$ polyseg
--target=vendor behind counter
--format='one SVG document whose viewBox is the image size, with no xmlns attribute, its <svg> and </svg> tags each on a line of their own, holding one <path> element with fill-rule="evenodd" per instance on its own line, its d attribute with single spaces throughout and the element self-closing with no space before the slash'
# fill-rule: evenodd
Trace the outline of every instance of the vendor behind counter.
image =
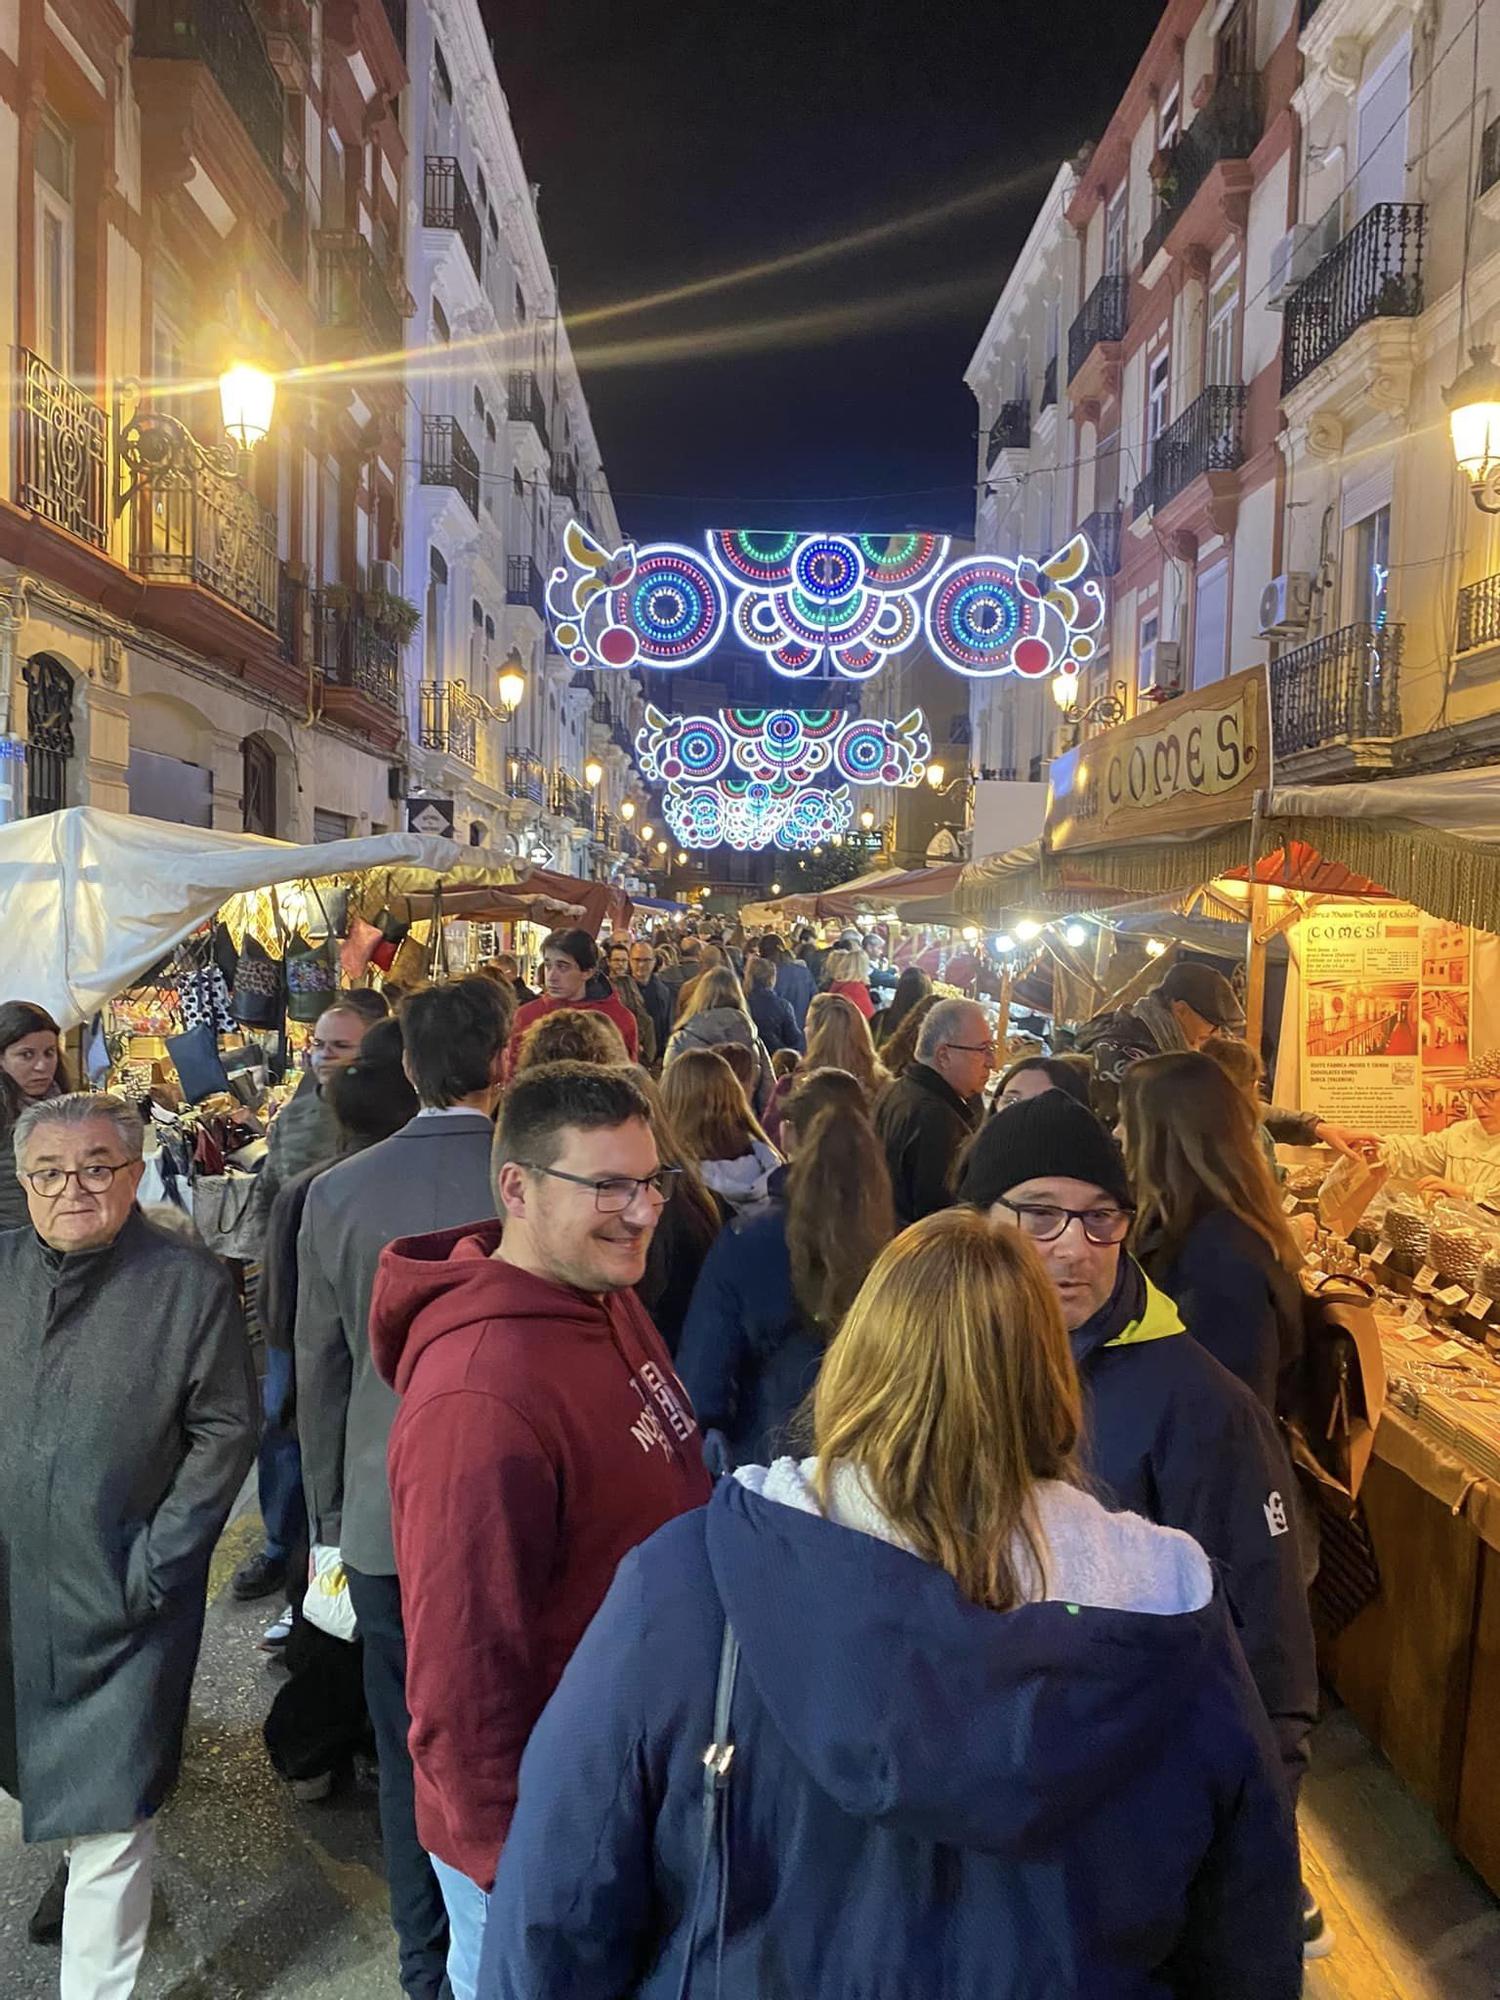
<svg viewBox="0 0 1500 2000">
<path fill-rule="evenodd" d="M 1396 1135 L 1378 1138 L 1372 1149 L 1393 1174 L 1416 1181 L 1421 1193 L 1483 1200 L 1500 1197 L 1500 1049 L 1493 1049 L 1472 1061 L 1465 1072 L 1464 1089 L 1470 1115 L 1441 1131 L 1413 1136 Z"/>
</svg>

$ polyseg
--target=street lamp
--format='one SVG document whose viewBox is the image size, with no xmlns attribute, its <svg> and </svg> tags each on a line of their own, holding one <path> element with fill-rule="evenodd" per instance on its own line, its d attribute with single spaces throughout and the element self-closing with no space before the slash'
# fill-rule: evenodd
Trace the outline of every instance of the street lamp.
<svg viewBox="0 0 1500 2000">
<path fill-rule="evenodd" d="M 940 791 L 943 786 L 946 774 L 945 767 L 941 761 L 934 761 L 927 765 L 925 774 L 927 782 L 932 789 Z"/>
<path fill-rule="evenodd" d="M 781 885 L 779 881 L 770 883 L 770 892 L 773 897 L 779 896 L 781 892 Z"/>
<path fill-rule="evenodd" d="M 634 819 L 636 811 L 636 805 L 633 800 L 627 798 L 621 802 L 619 810 L 621 818 L 628 823 Z"/>
<path fill-rule="evenodd" d="M 602 765 L 595 759 L 590 758 L 586 763 L 584 769 L 584 776 L 586 784 L 592 789 L 598 787 L 602 780 L 604 774 Z"/>
<path fill-rule="evenodd" d="M 648 843 L 653 839 L 654 829 L 650 823 L 641 825 L 640 836 L 643 841 Z"/>
<path fill-rule="evenodd" d="M 688 859 L 686 852 L 679 850 L 676 857 L 676 862 L 679 867 L 687 865 Z"/>
<path fill-rule="evenodd" d="M 236 360 L 227 367 L 219 379 L 220 404 L 224 431 L 240 451 L 248 453 L 269 434 L 275 404 L 276 388 L 275 378 L 267 371 L 252 363 Z"/>
<path fill-rule="evenodd" d="M 1470 485 L 1475 505 L 1488 514 L 1500 513 L 1500 367 L 1494 362 L 1492 345 L 1484 344 L 1471 348 L 1471 363 L 1443 394 L 1449 414 L 1450 432 L 1456 463 Z"/>
<path fill-rule="evenodd" d="M 875 813 L 871 808 L 866 808 L 861 811 L 860 818 L 860 824 L 865 833 L 873 830 L 875 823 Z"/>
<path fill-rule="evenodd" d="M 656 844 L 656 850 L 658 854 L 665 855 L 668 850 L 669 844 L 665 838 L 658 840 Z"/>
<path fill-rule="evenodd" d="M 501 714 L 507 719 L 515 713 L 524 697 L 526 690 L 526 680 L 518 650 L 513 647 L 507 656 L 497 680 L 497 692 Z"/>
<path fill-rule="evenodd" d="M 114 415 L 117 454 L 128 477 L 115 496 L 115 512 L 122 515 L 144 481 L 178 486 L 192 480 L 203 469 L 232 481 L 241 478 L 249 452 L 268 435 L 274 410 L 276 387 L 274 376 L 253 364 L 236 360 L 220 375 L 220 410 L 225 439 L 212 447 L 201 442 L 181 419 L 165 411 L 142 407 L 141 383 L 131 378 L 120 381 L 115 388 Z"/>
</svg>

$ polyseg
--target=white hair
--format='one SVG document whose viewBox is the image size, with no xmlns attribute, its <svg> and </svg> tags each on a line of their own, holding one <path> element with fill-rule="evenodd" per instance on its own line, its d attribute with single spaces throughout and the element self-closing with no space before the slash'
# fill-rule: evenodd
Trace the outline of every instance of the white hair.
<svg viewBox="0 0 1500 2000">
<path fill-rule="evenodd" d="M 983 1020 L 983 1011 L 975 1001 L 963 999 L 942 1000 L 928 1012 L 921 1023 L 916 1048 L 916 1059 L 927 1063 L 942 1045 L 951 1043 L 964 1032 L 966 1023 L 976 1014 Z"/>
<path fill-rule="evenodd" d="M 16 1121 L 13 1134 L 14 1152 L 17 1169 L 21 1169 L 26 1145 L 34 1132 L 47 1125 L 81 1126 L 102 1121 L 113 1126 L 127 1160 L 134 1161 L 143 1158 L 144 1127 L 138 1112 L 122 1098 L 108 1094 L 72 1093 L 39 1101 L 27 1107 Z"/>
</svg>

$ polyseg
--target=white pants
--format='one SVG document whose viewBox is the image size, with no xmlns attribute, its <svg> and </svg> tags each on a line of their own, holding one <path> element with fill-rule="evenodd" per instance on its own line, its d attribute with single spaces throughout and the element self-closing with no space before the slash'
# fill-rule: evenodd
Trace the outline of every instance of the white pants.
<svg viewBox="0 0 1500 2000">
<path fill-rule="evenodd" d="M 60 2000 L 128 2000 L 134 1990 L 150 1924 L 155 1836 L 154 1822 L 146 1822 L 125 1833 L 88 1836 L 72 1842 L 69 1849 L 69 1874 L 64 1906 L 61 1957 Z"/>
</svg>

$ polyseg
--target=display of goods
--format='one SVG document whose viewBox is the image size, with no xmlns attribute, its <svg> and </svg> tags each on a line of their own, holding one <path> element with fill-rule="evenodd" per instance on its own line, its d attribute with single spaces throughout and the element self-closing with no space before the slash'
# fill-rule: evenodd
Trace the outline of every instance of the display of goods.
<svg viewBox="0 0 1500 2000">
<path fill-rule="evenodd" d="M 1434 1206 L 1431 1217 L 1428 1259 L 1444 1282 L 1461 1284 L 1470 1291 L 1481 1288 L 1481 1273 L 1486 1257 L 1495 1246 L 1496 1240 L 1492 1229 L 1478 1210 L 1465 1204 L 1441 1201 Z"/>
<path fill-rule="evenodd" d="M 1481 1264 L 1479 1289 L 1486 1296 L 1492 1299 L 1500 1299 L 1500 1246 L 1490 1248 Z"/>
<path fill-rule="evenodd" d="M 1415 1197 L 1398 1195 L 1389 1202 L 1382 1224 L 1382 1236 L 1396 1249 L 1425 1262 L 1428 1255 L 1430 1239 L 1427 1211 Z"/>
<path fill-rule="evenodd" d="M 1344 1156 L 1337 1160 L 1318 1189 L 1318 1210 L 1321 1223 L 1339 1237 L 1348 1237 L 1389 1177 L 1389 1170 L 1383 1163 L 1371 1162 L 1355 1157 Z"/>
<path fill-rule="evenodd" d="M 1317 1195 L 1324 1182 L 1326 1169 L 1322 1160 L 1289 1166 L 1285 1171 L 1284 1182 L 1287 1191 L 1301 1199 L 1312 1199 Z"/>
</svg>

